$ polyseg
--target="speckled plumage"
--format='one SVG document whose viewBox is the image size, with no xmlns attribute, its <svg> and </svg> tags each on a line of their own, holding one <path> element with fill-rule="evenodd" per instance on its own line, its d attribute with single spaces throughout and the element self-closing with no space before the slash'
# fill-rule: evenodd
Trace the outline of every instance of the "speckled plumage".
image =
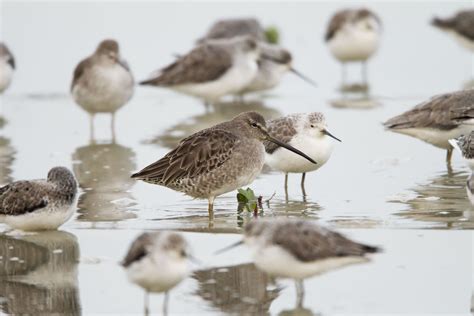
<svg viewBox="0 0 474 316">
<path fill-rule="evenodd" d="M 265 126 L 265 122 L 261 116 L 254 112 L 246 112 L 227 122 L 222 123 L 196 133 L 182 140 L 177 147 L 161 159 L 133 175 L 132 177 L 154 184 L 162 185 L 187 194 L 196 198 L 207 198 L 217 192 L 224 190 L 219 195 L 239 188 L 238 184 L 242 178 L 248 178 L 248 184 L 259 174 L 264 162 L 264 149 L 261 141 L 250 136 L 250 131 L 244 126 L 248 119 L 252 119 Z"/>
<path fill-rule="evenodd" d="M 6 215 L 6 223 L 17 228 L 28 229 L 21 227 L 22 217 L 31 214 L 45 214 L 46 220 L 48 216 L 54 217 L 56 213 L 71 213 L 64 216 L 64 221 L 70 217 L 77 201 L 77 183 L 73 175 L 67 168 L 61 167 L 55 167 L 50 170 L 48 174 L 47 180 L 27 180 L 17 181 L 0 188 L 0 215 Z M 42 225 L 39 222 L 37 229 L 42 229 Z M 49 222 L 44 225 L 49 228 Z M 54 223 L 51 228 L 56 228 Z"/>
<path fill-rule="evenodd" d="M 462 135 L 454 140 L 462 155 L 464 159 L 474 159 L 474 129 L 470 134 L 466 135 Z"/>
<path fill-rule="evenodd" d="M 474 42 L 474 10 L 464 10 L 457 13 L 453 16 L 448 18 L 442 19 L 437 17 L 432 20 L 432 24 L 440 29 L 452 31 L 469 40 Z"/>
</svg>

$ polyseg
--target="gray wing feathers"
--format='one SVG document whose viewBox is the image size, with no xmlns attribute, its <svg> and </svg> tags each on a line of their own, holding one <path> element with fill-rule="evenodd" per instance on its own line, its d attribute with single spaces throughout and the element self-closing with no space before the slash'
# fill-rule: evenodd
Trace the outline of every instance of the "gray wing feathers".
<svg viewBox="0 0 474 316">
<path fill-rule="evenodd" d="M 272 120 L 267 121 L 267 128 L 270 135 L 279 140 L 285 143 L 289 143 L 293 137 L 297 132 L 295 128 L 295 120 L 290 117 L 283 117 Z M 280 146 L 274 143 L 265 140 L 264 144 L 266 152 L 270 154 L 277 150 Z"/>
<path fill-rule="evenodd" d="M 46 207 L 48 204 L 46 188 L 43 187 L 32 181 L 18 181 L 5 186 L 0 189 L 0 214 L 7 215 L 20 215 L 32 212 L 38 209 Z"/>
</svg>

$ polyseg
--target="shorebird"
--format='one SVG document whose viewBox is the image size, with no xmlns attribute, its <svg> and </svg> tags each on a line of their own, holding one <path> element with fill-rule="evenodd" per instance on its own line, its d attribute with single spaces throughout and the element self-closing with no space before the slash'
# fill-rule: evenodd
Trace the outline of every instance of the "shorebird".
<svg viewBox="0 0 474 316">
<path fill-rule="evenodd" d="M 370 261 L 368 254 L 380 252 L 379 248 L 359 243 L 351 240 L 340 234 L 306 220 L 282 219 L 258 219 L 252 221 L 245 226 L 243 239 L 219 251 L 219 253 L 245 243 L 250 249 L 256 266 L 268 274 L 275 277 L 294 279 L 297 293 L 297 306 L 302 308 L 304 296 L 303 280 L 307 278 L 349 265 Z"/>
<path fill-rule="evenodd" d="M 237 189 L 250 183 L 259 175 L 264 164 L 265 152 L 263 141 L 270 141 L 308 159 L 313 163 L 317 163 L 305 154 L 291 146 L 271 136 L 267 131 L 265 119 L 259 114 L 255 112 L 244 112 L 229 121 L 221 123 L 207 129 L 202 130 L 182 140 L 178 146 L 159 160 L 131 176 L 149 183 L 161 185 L 186 194 L 195 198 L 208 199 L 209 218 L 213 220 L 213 205 L 215 197 Z"/>
<path fill-rule="evenodd" d="M 90 123 L 91 139 L 94 138 L 93 120 L 96 113 L 111 113 L 111 129 L 114 137 L 115 113 L 131 99 L 134 89 L 134 80 L 128 64 L 120 57 L 119 44 L 114 40 L 107 39 L 101 42 L 93 54 L 80 62 L 75 69 L 71 86 L 71 91 L 74 101 L 90 114 Z"/>
<path fill-rule="evenodd" d="M 263 28 L 259 21 L 253 18 L 233 18 L 231 19 L 225 19 L 215 22 L 204 36 L 196 42 L 200 44 L 206 41 L 214 39 L 226 39 L 235 37 L 248 35 L 253 37 L 256 41 L 263 41 L 274 44 L 278 44 L 278 31 L 273 27 Z"/>
<path fill-rule="evenodd" d="M 271 168 L 285 173 L 285 193 L 287 194 L 288 173 L 302 173 L 301 186 L 304 195 L 306 195 L 304 184 L 306 173 L 317 170 L 327 162 L 333 150 L 333 142 L 330 138 L 341 141 L 327 130 L 327 126 L 325 118 L 323 114 L 319 112 L 314 112 L 310 113 L 303 113 L 293 114 L 267 121 L 267 125 L 269 134 L 285 143 L 299 149 L 304 149 L 305 153 L 317 162 L 317 164 L 310 163 L 306 160 L 288 153 L 276 144 L 268 142 L 264 142 L 266 154 L 266 162 Z"/>
<path fill-rule="evenodd" d="M 455 15 L 449 18 L 444 19 L 436 17 L 432 20 L 432 25 L 448 33 L 449 34 L 464 47 L 474 52 L 474 10 L 464 10 L 459 12 Z"/>
<path fill-rule="evenodd" d="M 367 84 L 367 67 L 366 62 L 376 51 L 379 44 L 381 29 L 381 22 L 375 13 L 365 8 L 358 9 L 345 9 L 337 12 L 331 19 L 326 30 L 325 39 L 328 45 L 330 51 L 334 57 L 342 63 L 342 79 L 344 84 L 346 76 L 346 63 L 353 62 L 362 62 L 362 78 L 364 83 Z"/>
<path fill-rule="evenodd" d="M 474 130 L 469 134 L 458 137 L 459 138 L 448 140 L 453 147 L 458 149 L 462 156 L 466 161 L 471 170 L 471 174 L 467 180 L 467 184 L 466 188 L 468 197 L 472 205 L 474 205 Z"/>
<path fill-rule="evenodd" d="M 263 91 L 271 89 L 275 87 L 280 83 L 283 76 L 289 72 L 291 72 L 315 87 L 317 85 L 310 79 L 292 66 L 293 59 L 291 54 L 288 50 L 277 45 L 269 44 L 263 42 L 259 42 L 259 46 L 261 51 L 261 59 L 258 64 L 258 72 L 252 81 L 239 92 L 241 95 L 246 93 Z"/>
<path fill-rule="evenodd" d="M 390 119 L 384 123 L 384 126 L 391 131 L 411 136 L 417 138 L 440 148 L 447 150 L 446 163 L 450 166 L 453 147 L 450 145 L 449 140 L 464 134 L 469 134 L 474 128 L 474 90 L 465 90 L 436 96 L 429 100 L 417 105 L 412 109 Z"/>
<path fill-rule="evenodd" d="M 0 215 L 3 221 L 12 228 L 26 231 L 53 230 L 57 228 L 71 218 L 76 208 L 77 202 L 77 183 L 75 177 L 67 168 L 61 167 L 54 167 L 48 173 L 46 180 L 26 180 L 14 182 L 0 188 Z"/>
<path fill-rule="evenodd" d="M 234 94 L 240 91 L 252 81 L 258 70 L 257 61 L 260 57 L 259 47 L 254 39 L 248 36 L 228 39 L 223 39 L 208 41 L 196 47 L 187 54 L 183 56 L 178 57 L 176 61 L 155 73 L 151 78 L 140 82 L 141 85 L 148 85 L 166 87 L 190 95 L 204 99 L 206 104 L 213 103 L 217 103 L 221 97 L 230 94 Z"/>
<path fill-rule="evenodd" d="M 12 54 L 4 42 L 0 42 L 0 94 L 4 92 L 8 88 L 11 83 L 13 75 L 15 68 L 15 60 Z"/>
<path fill-rule="evenodd" d="M 144 233 L 137 237 L 129 248 L 128 252 L 122 262 L 122 266 L 126 269 L 128 279 L 141 287 L 145 290 L 145 314 L 148 314 L 148 295 L 150 292 L 155 293 L 165 293 L 163 308 L 165 316 L 167 314 L 168 294 L 169 290 L 173 288 L 189 275 L 191 258 L 189 246 L 185 239 L 178 233 L 163 231 L 162 232 Z"/>
</svg>

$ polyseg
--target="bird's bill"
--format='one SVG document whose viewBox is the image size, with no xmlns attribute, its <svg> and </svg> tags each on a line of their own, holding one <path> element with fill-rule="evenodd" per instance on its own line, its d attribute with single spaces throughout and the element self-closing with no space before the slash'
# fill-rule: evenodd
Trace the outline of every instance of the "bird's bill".
<svg viewBox="0 0 474 316">
<path fill-rule="evenodd" d="M 232 249 L 233 248 L 237 247 L 243 244 L 245 242 L 242 240 L 239 241 L 230 245 L 219 250 L 214 253 L 215 254 L 217 255 Z"/>
<path fill-rule="evenodd" d="M 278 140 L 267 134 L 267 136 L 266 140 L 274 143 L 291 151 L 303 157 L 309 161 L 315 164 L 317 164 L 316 161 L 315 161 L 304 153 L 290 145 L 282 142 Z"/>
<path fill-rule="evenodd" d="M 323 130 L 322 133 L 340 142 L 342 142 L 341 140 L 333 135 L 328 131 L 327 130 Z"/>
<path fill-rule="evenodd" d="M 300 78 L 304 81 L 311 85 L 315 87 L 317 87 L 317 84 L 311 79 L 294 68 L 292 66 L 290 69 L 291 72 Z"/>
</svg>

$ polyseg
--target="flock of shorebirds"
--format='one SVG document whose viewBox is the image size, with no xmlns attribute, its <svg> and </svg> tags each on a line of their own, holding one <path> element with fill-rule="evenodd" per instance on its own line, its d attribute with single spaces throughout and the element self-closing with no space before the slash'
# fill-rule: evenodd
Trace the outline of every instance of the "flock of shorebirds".
<svg viewBox="0 0 474 316">
<path fill-rule="evenodd" d="M 213 207 L 215 198 L 249 184 L 259 175 L 264 164 L 285 174 L 285 190 L 287 186 L 288 173 L 302 173 L 301 185 L 304 193 L 305 174 L 321 167 L 330 157 L 334 141 L 341 141 L 330 132 L 323 114 L 318 112 L 293 114 L 269 121 L 257 112 L 244 112 L 230 120 L 192 134 L 179 142 L 178 146 L 163 157 L 131 177 L 182 192 L 194 198 L 209 200 L 209 220 L 213 221 Z M 230 19 L 216 22 L 189 53 L 176 56 L 175 61 L 159 70 L 139 84 L 167 88 L 202 99 L 210 106 L 226 95 L 242 99 L 244 94 L 262 91 L 276 87 L 285 73 L 292 72 L 313 85 L 313 81 L 293 68 L 291 53 L 277 43 L 278 36 L 274 29 L 264 29 L 256 19 Z M 330 269 L 368 260 L 368 254 L 379 252 L 379 248 L 358 243 L 309 221 L 282 219 L 275 220 L 255 219 L 246 226 L 243 241 L 252 249 L 256 266 L 274 276 L 296 279 L 299 305 L 303 296 L 302 280 Z M 458 148 L 474 171 L 474 90 L 465 90 L 436 96 L 406 112 L 383 123 L 388 130 L 418 138 L 437 147 L 447 150 L 447 163 L 450 164 L 453 148 Z M 28 230 L 56 229 L 74 214 L 78 195 L 77 184 L 73 173 L 65 167 L 56 167 L 50 170 L 46 180 L 17 181 L 0 188 L 0 212 L 3 222 L 15 229 Z M 95 113 L 111 113 L 113 126 L 115 113 L 131 99 L 135 84 L 129 66 L 121 57 L 118 43 L 113 40 L 103 40 L 94 53 L 79 63 L 74 71 L 71 89 L 71 94 L 76 103 L 91 114 L 91 129 L 93 134 L 93 118 Z M 123 262 L 130 279 L 141 286 L 148 292 L 166 292 L 185 278 L 189 272 L 189 261 L 193 258 L 186 240 L 176 232 L 147 232 L 139 236 L 132 244 Z M 377 49 L 381 35 L 381 20 L 372 12 L 366 8 L 340 10 L 331 19 L 324 38 L 332 54 L 344 65 L 350 62 L 363 62 L 363 77 L 366 81 L 365 64 Z M 431 24 L 452 35 L 465 46 L 474 51 L 474 10 L 467 10 L 447 19 L 435 18 Z M 4 91 L 10 84 L 15 67 L 14 57 L 5 44 L 0 44 L 0 92 Z M 470 176 L 467 183 L 468 197 L 474 205 L 474 177 Z"/>
</svg>

